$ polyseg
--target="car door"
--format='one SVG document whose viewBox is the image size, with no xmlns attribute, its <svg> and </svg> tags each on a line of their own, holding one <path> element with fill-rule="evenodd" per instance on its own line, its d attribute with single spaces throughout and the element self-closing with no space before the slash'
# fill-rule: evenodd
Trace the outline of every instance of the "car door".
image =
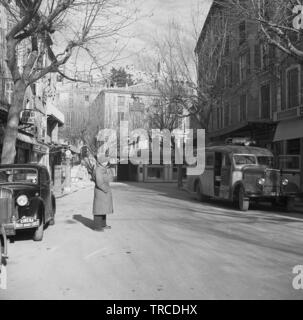
<svg viewBox="0 0 303 320">
<path fill-rule="evenodd" d="M 230 192 L 231 172 L 231 167 L 232 165 L 231 160 L 229 154 L 224 154 L 222 160 L 221 176 L 220 195 L 223 199 L 229 199 Z"/>
<path fill-rule="evenodd" d="M 45 208 L 45 222 L 46 222 L 50 219 L 51 209 L 51 198 L 50 181 L 50 177 L 47 170 L 44 168 L 43 167 L 40 171 L 40 180 L 41 198 L 43 199 Z"/>
</svg>

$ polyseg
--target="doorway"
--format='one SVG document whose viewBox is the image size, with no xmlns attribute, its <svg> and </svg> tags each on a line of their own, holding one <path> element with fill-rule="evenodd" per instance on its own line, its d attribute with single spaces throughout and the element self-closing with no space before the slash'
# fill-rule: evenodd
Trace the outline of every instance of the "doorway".
<svg viewBox="0 0 303 320">
<path fill-rule="evenodd" d="M 222 153 L 215 153 L 215 158 L 214 175 L 214 195 L 217 197 L 221 196 L 220 195 L 221 179 L 222 163 Z"/>
</svg>

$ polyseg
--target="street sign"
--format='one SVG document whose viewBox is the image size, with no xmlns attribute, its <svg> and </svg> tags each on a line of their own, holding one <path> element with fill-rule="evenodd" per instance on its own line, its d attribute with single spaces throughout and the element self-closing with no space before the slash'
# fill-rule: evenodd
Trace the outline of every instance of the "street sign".
<svg viewBox="0 0 303 320">
<path fill-rule="evenodd" d="M 43 153 L 47 153 L 47 148 L 46 146 L 38 145 L 33 145 L 33 148 L 32 148 L 34 152 Z"/>
<path fill-rule="evenodd" d="M 23 124 L 29 124 L 34 125 L 35 123 L 35 111 L 31 110 L 25 110 L 21 112 L 20 117 L 20 122 Z"/>
</svg>

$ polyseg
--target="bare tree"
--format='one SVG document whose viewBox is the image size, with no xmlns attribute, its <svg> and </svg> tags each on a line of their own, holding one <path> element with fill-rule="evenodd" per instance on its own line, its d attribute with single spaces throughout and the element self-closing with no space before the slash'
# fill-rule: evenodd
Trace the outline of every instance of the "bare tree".
<svg viewBox="0 0 303 320">
<path fill-rule="evenodd" d="M 215 2 L 224 7 L 230 16 L 234 18 L 240 18 L 250 22 L 258 24 L 260 29 L 260 35 L 270 44 L 275 46 L 287 55 L 294 57 L 302 62 L 303 56 L 303 50 L 302 41 L 300 41 L 300 36 L 302 35 L 303 25 L 303 6 L 301 0 L 277 0 L 273 1 L 267 0 L 217 0 Z"/>
<path fill-rule="evenodd" d="M 157 53 L 154 57 L 150 57 L 144 61 L 144 66 L 152 66 L 153 70 L 157 67 L 157 72 L 153 72 L 154 77 L 159 84 L 158 88 L 163 98 L 178 106 L 178 117 L 189 117 L 195 122 L 197 127 L 208 129 L 210 117 L 214 106 L 219 103 L 221 89 L 218 85 L 218 79 L 222 70 L 226 45 L 226 40 L 229 34 L 227 17 L 223 17 L 220 19 L 210 21 L 203 30 L 201 35 L 201 26 L 196 22 L 204 19 L 205 14 L 198 6 L 192 15 L 192 29 L 189 31 L 183 29 L 177 22 L 173 21 L 169 23 L 167 35 L 162 36 L 154 41 L 154 45 Z"/>
<path fill-rule="evenodd" d="M 85 59 L 90 58 L 92 62 L 92 67 L 101 69 L 110 60 L 112 61 L 119 50 L 117 48 L 100 56 L 100 44 L 107 48 L 111 39 L 115 44 L 118 33 L 135 19 L 134 13 L 120 5 L 120 0 L 97 0 L 93 1 L 61 0 L 44 1 L 24 0 L 9 1 L 0 0 L 0 4 L 5 8 L 11 22 L 11 27 L 6 36 L 7 57 L 6 61 L 14 83 L 13 99 L 9 110 L 3 145 L 2 158 L 2 163 L 13 163 L 15 156 L 15 147 L 17 136 L 20 112 L 23 108 L 24 98 L 26 90 L 49 73 L 57 73 L 71 80 L 75 80 L 72 75 L 63 73 L 61 67 L 70 62 L 77 63 L 77 59 Z M 18 65 L 18 55 L 21 48 L 26 48 L 27 53 L 22 66 Z M 49 62 L 43 62 L 45 56 Z M 54 41 L 61 42 L 54 46 Z"/>
<path fill-rule="evenodd" d="M 192 15 L 192 31 L 185 30 L 175 21 L 169 22 L 168 33 L 165 35 L 154 40 L 154 46 L 156 49 L 156 56 L 145 58 L 143 63 L 146 68 L 153 76 L 158 86 L 162 103 L 158 109 L 163 112 L 154 113 L 152 116 L 158 123 L 159 128 L 172 130 L 177 123 L 188 116 L 194 123 L 196 128 L 208 129 L 211 115 L 213 108 L 219 104 L 221 100 L 220 94 L 222 89 L 218 85 L 218 79 L 221 73 L 223 65 L 226 42 L 228 35 L 228 23 L 226 18 L 210 21 L 201 34 L 201 26 L 196 22 L 204 18 L 204 12 L 198 7 Z M 179 166 L 178 185 L 182 186 L 181 166 Z M 153 71 L 157 68 L 157 72 Z"/>
</svg>

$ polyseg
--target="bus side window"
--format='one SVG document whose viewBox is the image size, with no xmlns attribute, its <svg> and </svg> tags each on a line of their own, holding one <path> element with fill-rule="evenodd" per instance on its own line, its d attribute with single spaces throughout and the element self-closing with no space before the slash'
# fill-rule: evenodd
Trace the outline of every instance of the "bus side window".
<svg viewBox="0 0 303 320">
<path fill-rule="evenodd" d="M 214 167 L 214 154 L 212 153 L 206 153 L 206 167 Z"/>
</svg>

